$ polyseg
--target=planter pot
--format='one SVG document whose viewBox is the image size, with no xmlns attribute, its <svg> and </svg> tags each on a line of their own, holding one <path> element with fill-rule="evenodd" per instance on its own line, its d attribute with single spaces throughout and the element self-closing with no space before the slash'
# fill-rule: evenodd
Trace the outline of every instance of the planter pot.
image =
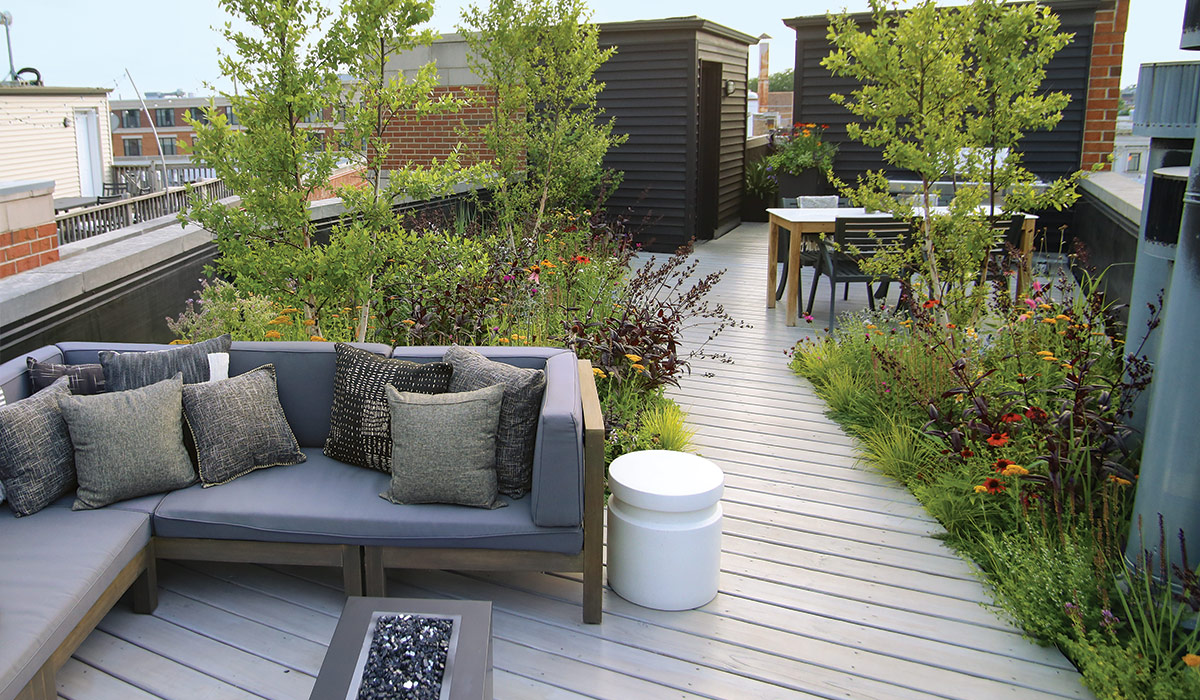
<svg viewBox="0 0 1200 700">
<path fill-rule="evenodd" d="M 743 196 L 742 203 L 742 220 L 749 222 L 766 222 L 768 219 L 766 209 L 778 205 L 774 197 L 768 199 L 747 193 Z"/>
<path fill-rule="evenodd" d="M 783 173 L 778 174 L 779 192 L 779 197 L 795 197 L 809 195 L 824 195 L 837 194 L 822 172 L 816 169 L 809 169 L 798 175 Z"/>
</svg>

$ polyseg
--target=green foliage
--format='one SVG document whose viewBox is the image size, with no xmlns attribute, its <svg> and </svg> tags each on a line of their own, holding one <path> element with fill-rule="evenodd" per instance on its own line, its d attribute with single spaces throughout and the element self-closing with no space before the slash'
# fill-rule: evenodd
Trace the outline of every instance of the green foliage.
<svg viewBox="0 0 1200 700">
<path fill-rule="evenodd" d="M 922 181 L 917 200 L 929 211 L 935 181 L 954 179 L 957 183 L 948 213 L 919 217 L 910 204 L 891 198 L 883 172 L 873 172 L 859 178 L 857 186 L 836 183 L 856 203 L 914 221 L 917 238 L 869 261 L 869 272 L 907 277 L 901 270 L 912 270 L 920 275 L 924 294 L 943 303 L 934 313 L 943 321 L 974 322 L 982 312 L 987 289 L 981 278 L 984 261 L 994 242 L 988 217 L 1002 212 L 1062 209 L 1076 200 L 1075 186 L 1083 173 L 1056 180 L 1040 193 L 1034 186 L 1036 177 L 1022 166 L 1017 148 L 1025 132 L 1055 128 L 1068 101 L 1066 94 L 1042 90 L 1046 64 L 1073 36 L 1058 32 L 1059 19 L 1046 8 L 1033 4 L 1011 4 L 998 0 L 976 0 L 962 7 L 939 7 L 927 0 L 900 14 L 884 0 L 872 0 L 875 28 L 865 33 L 849 16 L 830 16 L 829 39 L 835 48 L 821 63 L 835 75 L 851 77 L 864 84 L 850 95 L 830 96 L 862 121 L 847 125 L 849 137 L 881 150 L 885 160 L 897 168 L 912 171 Z M 1002 206 L 995 199 L 998 192 L 1007 192 Z"/>
<path fill-rule="evenodd" d="M 602 161 L 609 149 L 624 143 L 626 136 L 613 134 L 613 119 L 604 120 L 595 98 L 605 85 L 593 79 L 596 71 L 616 50 L 599 50 L 596 29 L 583 0 L 493 0 L 485 10 L 474 4 L 464 9 L 460 31 L 470 49 L 468 65 L 496 95 L 491 120 L 479 129 L 483 141 L 495 156 L 494 163 L 499 179 L 494 192 L 494 205 L 503 228 L 511 234 L 520 221 L 532 211 L 532 233 L 539 234 L 547 213 L 560 209 L 576 209 L 592 205 L 606 184 Z"/>
<path fill-rule="evenodd" d="M 686 426 L 686 413 L 675 403 L 665 403 L 643 411 L 640 417 L 640 427 L 638 435 L 639 443 L 646 446 L 654 446 L 645 448 L 687 452 L 692 451 L 692 443 L 696 431 Z"/>
<path fill-rule="evenodd" d="M 793 90 L 794 80 L 794 71 L 791 67 L 769 75 L 768 87 L 770 92 L 789 92 Z M 749 90 L 754 91 L 758 91 L 758 78 L 754 77 L 749 80 Z"/>
<path fill-rule="evenodd" d="M 778 190 L 778 183 L 771 165 L 765 158 L 751 162 L 747 165 L 745 171 L 745 188 L 747 193 L 755 197 L 773 202 Z"/>
<path fill-rule="evenodd" d="M 798 175 L 807 170 L 815 168 L 828 174 L 832 167 L 833 160 L 838 150 L 836 145 L 824 139 L 824 132 L 827 127 L 811 123 L 797 123 L 791 127 L 771 132 L 771 143 L 774 151 L 767 158 L 768 163 L 776 170 L 794 175 Z"/>
</svg>

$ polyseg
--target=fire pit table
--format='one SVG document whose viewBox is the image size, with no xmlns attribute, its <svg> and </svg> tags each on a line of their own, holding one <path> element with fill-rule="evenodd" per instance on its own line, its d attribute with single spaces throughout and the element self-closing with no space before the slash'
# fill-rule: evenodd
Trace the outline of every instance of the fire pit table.
<svg viewBox="0 0 1200 700">
<path fill-rule="evenodd" d="M 350 597 L 345 604 L 309 700 L 380 699 L 492 700 L 491 602 L 476 601 L 360 597 Z"/>
</svg>

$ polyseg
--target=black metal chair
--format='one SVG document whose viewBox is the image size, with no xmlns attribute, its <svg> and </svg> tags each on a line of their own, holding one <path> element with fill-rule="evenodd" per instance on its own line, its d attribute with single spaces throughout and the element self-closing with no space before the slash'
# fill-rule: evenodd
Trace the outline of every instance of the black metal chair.
<svg viewBox="0 0 1200 700">
<path fill-rule="evenodd" d="M 888 277 L 877 278 L 864 272 L 860 263 L 880 250 L 898 244 L 907 245 L 912 239 L 912 226 L 910 222 L 887 218 L 865 217 L 837 218 L 833 241 L 822 239 L 806 312 L 811 315 L 820 275 L 828 276 L 831 284 L 829 317 L 829 331 L 833 331 L 835 323 L 836 284 L 841 283 L 866 282 L 869 307 L 874 310 L 874 296 L 870 284 L 878 279 L 884 285 L 890 281 Z"/>
<path fill-rule="evenodd" d="M 984 268 L 981 270 L 980 279 L 985 282 L 1008 277 L 1009 270 L 1005 266 L 1007 254 L 1007 245 L 1011 244 L 1019 247 L 1026 215 L 1018 213 L 1007 217 L 996 217 L 991 220 L 991 226 L 993 234 L 993 243 L 983 263 Z"/>
<path fill-rule="evenodd" d="M 778 236 L 777 249 L 777 263 L 782 263 L 782 270 L 780 274 L 776 292 L 776 300 L 781 300 L 786 287 L 789 264 L 790 234 L 782 229 L 773 233 Z M 815 196 L 783 197 L 780 201 L 781 208 L 838 208 L 838 198 L 835 194 L 830 196 Z M 819 253 L 815 251 L 802 251 L 800 258 L 801 269 L 805 266 L 815 266 Z M 801 297 L 799 303 L 804 303 Z"/>
</svg>

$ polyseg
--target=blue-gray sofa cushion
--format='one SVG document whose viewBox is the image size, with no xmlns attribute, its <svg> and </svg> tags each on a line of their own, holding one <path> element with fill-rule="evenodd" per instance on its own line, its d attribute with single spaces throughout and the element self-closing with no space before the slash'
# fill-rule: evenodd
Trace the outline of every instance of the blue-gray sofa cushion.
<svg viewBox="0 0 1200 700">
<path fill-rule="evenodd" d="M 327 458 L 319 448 L 306 448 L 307 462 L 284 469 L 256 471 L 226 485 L 205 489 L 195 486 L 166 495 L 153 516 L 156 536 L 288 542 L 529 550 L 574 553 L 582 549 L 582 527 L 545 528 L 535 525 L 530 515 L 530 499 L 505 500 L 509 507 L 491 510 L 439 504 L 395 505 L 378 496 L 389 487 L 389 475 L 348 465 Z"/>
<path fill-rule="evenodd" d="M 274 365 L 280 403 L 300 447 L 323 447 L 329 435 L 333 400 L 336 357 L 333 342 L 290 342 L 234 342 L 230 351 L 229 376 L 236 376 L 267 364 Z M 386 357 L 391 350 L 388 345 L 365 343 L 361 344 L 353 343 L 354 347 L 361 348 Z"/>
<path fill-rule="evenodd" d="M 532 496 L 528 499 L 519 499 L 519 504 L 529 499 L 533 522 L 542 527 L 578 527 L 582 524 L 583 504 L 583 419 L 577 357 L 574 353 L 563 349 L 535 347 L 470 347 L 490 359 L 526 368 L 545 369 L 546 385 L 541 407 L 534 452 Z M 395 347 L 391 356 L 418 362 L 439 361 L 450 346 Z"/>
<path fill-rule="evenodd" d="M 66 498 L 33 515 L 21 519 L 7 518 L 0 520 L 0 570 L 0 697 L 13 697 L 27 684 L 93 605 L 116 575 L 150 540 L 150 522 L 145 514 L 111 508 L 73 513 Z"/>
</svg>

